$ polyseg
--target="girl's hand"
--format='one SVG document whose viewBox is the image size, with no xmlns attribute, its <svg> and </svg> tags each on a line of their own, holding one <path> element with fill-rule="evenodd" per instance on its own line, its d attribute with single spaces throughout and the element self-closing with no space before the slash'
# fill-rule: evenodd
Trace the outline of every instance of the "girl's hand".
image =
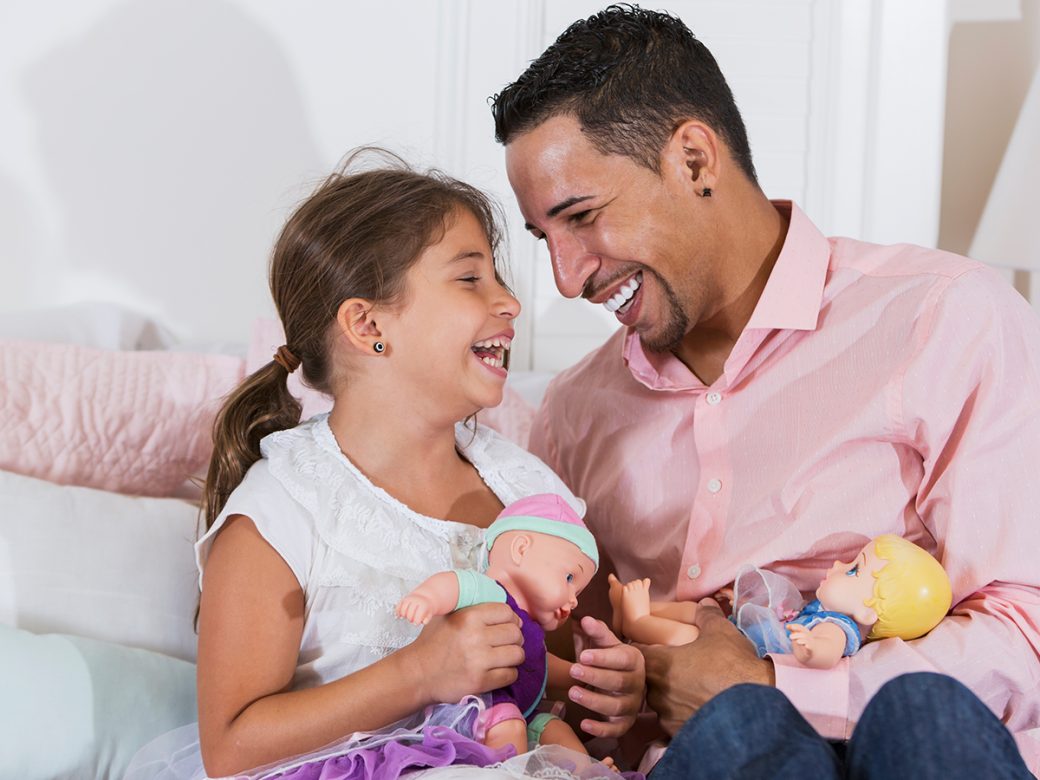
<svg viewBox="0 0 1040 780">
<path fill-rule="evenodd" d="M 517 667 L 524 659 L 519 617 L 505 604 L 489 603 L 466 608 L 442 617 L 432 618 L 415 641 L 400 652 L 408 653 L 416 674 L 415 684 L 424 694 L 424 699 L 430 703 L 456 702 L 466 695 L 487 692 L 510 684 L 517 679 Z"/>
<path fill-rule="evenodd" d="M 643 656 L 635 646 L 621 643 L 603 621 L 587 616 L 582 618 L 581 626 L 589 640 L 589 646 L 582 651 L 578 662 L 571 667 L 571 676 L 582 685 L 572 686 L 568 692 L 569 698 L 602 719 L 584 718 L 580 725 L 583 731 L 597 737 L 618 737 L 629 731 L 642 707 L 645 695 L 645 670 Z"/>
</svg>

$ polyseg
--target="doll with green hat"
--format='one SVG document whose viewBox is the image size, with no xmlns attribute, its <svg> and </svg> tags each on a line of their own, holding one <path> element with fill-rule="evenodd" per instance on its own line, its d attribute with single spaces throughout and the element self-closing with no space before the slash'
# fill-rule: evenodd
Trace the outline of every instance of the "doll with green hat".
<svg viewBox="0 0 1040 780">
<path fill-rule="evenodd" d="M 554 630 L 567 619 L 598 567 L 599 558 L 595 540 L 571 506 L 556 494 L 540 494 L 518 500 L 505 508 L 485 532 L 484 573 L 468 570 L 450 570 L 433 575 L 402 599 L 395 609 L 398 616 L 417 624 L 425 624 L 431 617 L 480 603 L 495 601 L 509 604 L 520 618 L 525 658 L 514 684 L 491 692 L 492 703 L 478 724 L 485 744 L 494 748 L 512 744 L 518 753 L 526 752 L 531 744 L 557 744 L 585 753 L 583 745 L 569 725 L 555 716 L 535 710 L 544 697 L 548 675 L 548 654 L 545 647 L 545 632 Z"/>
</svg>

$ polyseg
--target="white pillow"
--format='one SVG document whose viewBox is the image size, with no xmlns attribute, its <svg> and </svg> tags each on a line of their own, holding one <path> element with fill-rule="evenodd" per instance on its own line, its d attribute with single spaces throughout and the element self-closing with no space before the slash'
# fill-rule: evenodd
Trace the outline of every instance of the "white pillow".
<svg viewBox="0 0 1040 780">
<path fill-rule="evenodd" d="M 181 659 L 195 660 L 196 645 L 193 619 L 197 603 L 197 578 L 193 550 L 198 515 L 196 506 L 177 499 L 142 498 L 79 487 L 60 486 L 37 479 L 0 471 L 0 622 L 39 633 L 69 633 L 161 652 Z"/>
<path fill-rule="evenodd" d="M 196 720 L 195 665 L 156 653 L 78 637 L 55 635 L 37 635 L 0 625 L 0 760 L 0 777 L 27 780 L 58 778 L 120 778 L 136 751 L 156 736 Z"/>
<path fill-rule="evenodd" d="M 113 350 L 149 350 L 162 349 L 173 344 L 176 340 L 165 327 L 146 315 L 113 303 L 99 302 L 82 302 L 42 309 L 0 313 L 0 339 L 67 343 Z"/>
</svg>

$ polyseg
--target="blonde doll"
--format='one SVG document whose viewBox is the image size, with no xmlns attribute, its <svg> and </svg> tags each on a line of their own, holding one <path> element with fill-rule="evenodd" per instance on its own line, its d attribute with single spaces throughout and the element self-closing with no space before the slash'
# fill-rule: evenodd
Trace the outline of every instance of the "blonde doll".
<svg viewBox="0 0 1040 780">
<path fill-rule="evenodd" d="M 720 594 L 732 603 L 732 620 L 755 645 L 760 657 L 770 653 L 792 653 L 801 664 L 814 668 L 832 668 L 841 657 L 854 654 L 865 641 L 890 637 L 914 639 L 933 629 L 949 611 L 952 597 L 948 577 L 939 563 L 922 548 L 896 535 L 884 534 L 868 542 L 850 562 L 835 561 L 815 593 L 816 598 L 806 605 L 794 584 L 777 574 L 755 567 L 745 567 L 738 573 L 733 588 Z M 610 580 L 615 628 L 639 642 L 677 645 L 697 639 L 697 628 L 691 624 L 697 608 L 693 602 L 649 603 L 649 580 L 639 580 L 623 585 L 611 575 Z"/>
</svg>

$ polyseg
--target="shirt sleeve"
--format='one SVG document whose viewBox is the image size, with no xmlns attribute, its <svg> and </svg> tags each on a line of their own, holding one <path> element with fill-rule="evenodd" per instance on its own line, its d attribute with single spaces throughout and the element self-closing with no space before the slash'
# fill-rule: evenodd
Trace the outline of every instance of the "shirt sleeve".
<svg viewBox="0 0 1040 780">
<path fill-rule="evenodd" d="M 262 537 L 289 566 L 301 587 L 305 589 L 314 554 L 315 527 L 313 518 L 285 489 L 271 473 L 267 461 L 262 459 L 251 466 L 240 484 L 230 495 L 223 509 L 211 527 L 196 544 L 196 560 L 199 572 L 199 587 L 202 588 L 204 568 L 213 539 L 231 515 L 244 515 L 250 519 Z"/>
<path fill-rule="evenodd" d="M 459 591 L 458 601 L 454 610 L 485 603 L 506 603 L 507 599 L 505 590 L 497 582 L 485 575 L 473 570 L 461 569 L 452 569 L 458 581 Z"/>
<path fill-rule="evenodd" d="M 1012 730 L 1032 771 L 1040 769 L 1040 730 L 1035 727 L 1040 709 L 1040 575 L 1040 478 L 1040 322 L 1023 298 L 992 272 L 979 268 L 937 285 L 911 333 L 916 348 L 893 388 L 893 426 L 902 442 L 920 455 L 903 465 L 903 478 L 919 484 L 914 509 L 936 541 L 939 559 L 951 579 L 954 608 L 930 634 L 911 642 L 893 638 L 866 644 L 859 652 L 827 671 L 804 669 L 792 658 L 774 656 L 777 685 L 826 737 L 847 739 L 867 702 L 886 681 L 909 671 L 937 671 L 954 677 L 971 689 Z"/>
</svg>

